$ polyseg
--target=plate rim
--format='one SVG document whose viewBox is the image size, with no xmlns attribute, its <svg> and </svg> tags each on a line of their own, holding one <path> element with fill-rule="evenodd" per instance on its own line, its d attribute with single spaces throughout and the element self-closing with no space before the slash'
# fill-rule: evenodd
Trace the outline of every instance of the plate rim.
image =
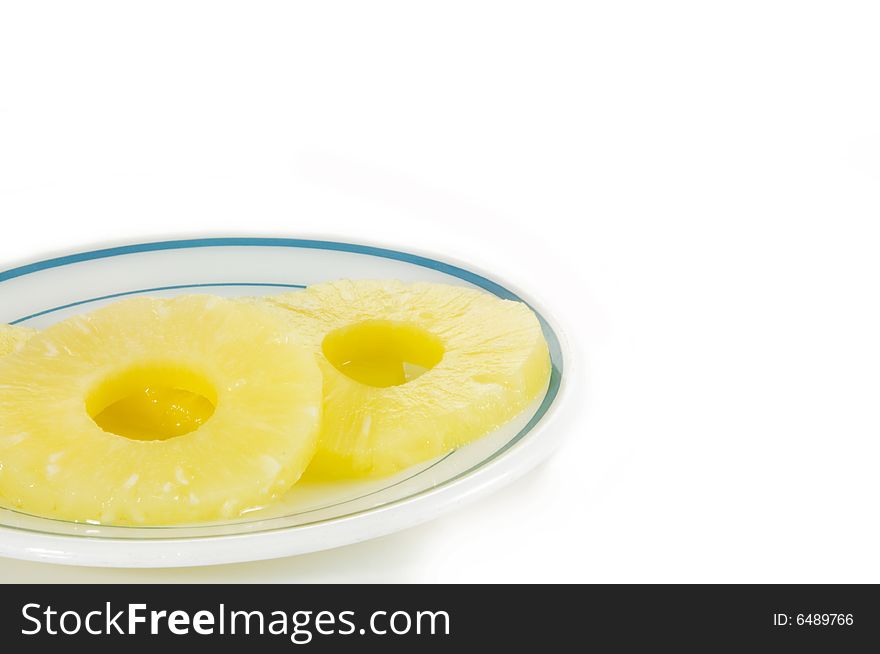
<svg viewBox="0 0 880 654">
<path fill-rule="evenodd" d="M 413 248 L 403 248 L 366 241 L 318 237 L 218 235 L 204 235 L 178 236 L 138 242 L 126 241 L 99 244 L 42 255 L 16 263 L 0 272 L 0 284 L 15 278 L 76 263 L 145 252 L 192 249 L 198 247 L 284 247 L 348 252 L 397 260 L 446 273 L 500 296 L 524 302 L 534 309 L 558 342 L 560 365 L 557 393 L 535 425 L 519 440 L 476 469 L 467 471 L 435 488 L 352 514 L 312 523 L 237 534 L 145 539 L 77 536 L 27 531 L 0 525 L 0 555 L 21 559 L 76 565 L 107 567 L 171 567 L 256 561 L 329 549 L 385 535 L 431 520 L 456 507 L 483 496 L 512 481 L 540 463 L 557 448 L 565 432 L 560 426 L 560 408 L 569 404 L 574 352 L 568 337 L 553 314 L 528 292 L 470 263 Z M 238 547 L 245 541 L 252 546 L 245 552 Z"/>
</svg>

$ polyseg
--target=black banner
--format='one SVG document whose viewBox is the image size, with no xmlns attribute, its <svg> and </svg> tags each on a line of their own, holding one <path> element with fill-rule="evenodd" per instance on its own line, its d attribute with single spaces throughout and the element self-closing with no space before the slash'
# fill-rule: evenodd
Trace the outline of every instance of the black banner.
<svg viewBox="0 0 880 654">
<path fill-rule="evenodd" d="M 87 647 L 89 652 L 117 651 L 122 644 L 137 642 L 171 651 L 203 645 L 217 651 L 245 647 L 260 651 L 343 651 L 347 648 L 380 648 L 384 651 L 448 651 L 453 647 L 475 647 L 488 643 L 494 647 L 541 648 L 545 651 L 573 651 L 600 645 L 627 650 L 653 641 L 657 647 L 709 651 L 732 646 L 753 648 L 845 650 L 849 647 L 875 644 L 880 633 L 880 600 L 875 586 L 354 586 L 9 586 L 0 593 L 0 642 L 6 652 L 18 652 L 30 647 Z"/>
</svg>

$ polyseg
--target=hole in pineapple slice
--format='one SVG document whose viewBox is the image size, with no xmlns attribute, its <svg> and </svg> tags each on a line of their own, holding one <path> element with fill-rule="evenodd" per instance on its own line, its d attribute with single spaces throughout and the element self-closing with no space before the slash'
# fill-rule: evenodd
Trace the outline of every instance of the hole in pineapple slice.
<svg viewBox="0 0 880 654">
<path fill-rule="evenodd" d="M 401 385 L 413 380 L 437 365 L 443 357 L 445 350 L 439 338 L 419 327 L 409 323 L 384 320 L 368 320 L 337 329 L 327 334 L 323 341 L 322 348 L 325 357 L 341 372 L 350 378 L 363 384 L 379 388 Z"/>
<path fill-rule="evenodd" d="M 200 375 L 181 367 L 172 365 L 145 365 L 133 367 L 105 380 L 90 393 L 86 401 L 86 410 L 94 422 L 104 431 L 135 440 L 166 440 L 195 431 L 213 415 L 216 404 L 216 392 L 212 385 Z"/>
</svg>

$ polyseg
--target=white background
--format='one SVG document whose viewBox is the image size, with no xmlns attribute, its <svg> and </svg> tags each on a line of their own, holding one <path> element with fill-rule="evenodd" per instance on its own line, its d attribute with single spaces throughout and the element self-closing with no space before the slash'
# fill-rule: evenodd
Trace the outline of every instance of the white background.
<svg viewBox="0 0 880 654">
<path fill-rule="evenodd" d="M 880 241 L 880 11 L 873 2 L 450 2 L 176 2 L 8 2 L 0 10 L 0 260 L 3 264 L 94 242 L 196 232 L 293 235 L 334 234 L 456 256 L 513 280 L 552 307 L 583 353 L 590 382 L 579 389 L 579 415 L 560 454 L 530 475 L 490 498 L 408 532 L 330 552 L 261 563 L 178 571 L 91 570 L 0 560 L 2 581 L 761 581 L 880 581 L 877 503 L 880 486 Z"/>
</svg>

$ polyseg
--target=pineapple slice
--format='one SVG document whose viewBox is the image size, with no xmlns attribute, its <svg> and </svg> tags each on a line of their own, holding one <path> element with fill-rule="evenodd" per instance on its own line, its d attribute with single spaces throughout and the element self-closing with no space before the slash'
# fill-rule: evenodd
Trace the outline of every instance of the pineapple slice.
<svg viewBox="0 0 880 654">
<path fill-rule="evenodd" d="M 68 319 L 33 336 L 18 350 L 0 359 L 0 504 L 47 517 L 121 525 L 168 524 L 230 518 L 267 503 L 293 486 L 311 459 L 317 441 L 321 406 L 321 374 L 312 354 L 290 341 L 284 319 L 262 306 L 207 296 L 186 296 L 169 300 L 148 298 L 126 300 L 88 314 Z M 141 407 L 152 392 L 187 400 L 183 412 L 196 417 L 189 423 L 171 419 L 148 435 L 137 418 L 114 422 L 129 406 Z M 158 414 L 165 415 L 171 409 L 159 402 Z"/>
<path fill-rule="evenodd" d="M 0 356 L 4 356 L 12 352 L 31 337 L 36 331 L 29 328 L 16 326 L 12 325 L 0 324 Z"/>
<path fill-rule="evenodd" d="M 324 375 L 324 418 L 318 450 L 306 474 L 317 479 L 387 475 L 442 454 L 482 436 L 511 419 L 547 388 L 550 372 L 549 351 L 536 315 L 524 304 L 500 299 L 476 289 L 429 283 L 406 284 L 394 281 L 337 281 L 268 298 L 291 313 L 292 331 L 317 353 Z"/>
</svg>

